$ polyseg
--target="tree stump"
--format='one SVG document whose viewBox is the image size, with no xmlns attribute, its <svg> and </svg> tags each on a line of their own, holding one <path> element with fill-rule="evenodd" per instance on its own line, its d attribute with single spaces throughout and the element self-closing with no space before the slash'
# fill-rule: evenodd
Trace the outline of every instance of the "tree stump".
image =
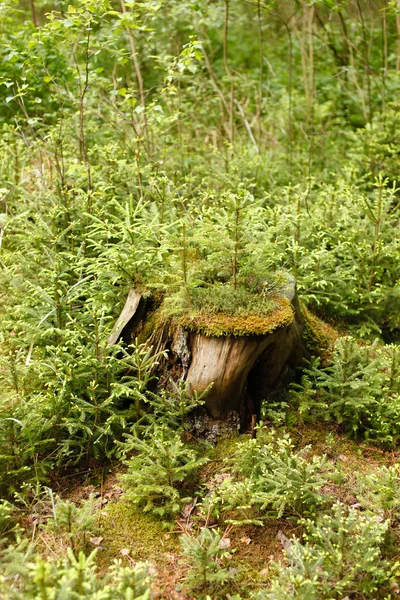
<svg viewBox="0 0 400 600">
<path fill-rule="evenodd" d="M 302 339 L 304 320 L 297 300 L 295 279 L 289 275 L 286 282 L 277 292 L 276 310 L 266 316 L 213 315 L 207 318 L 207 327 L 200 326 L 200 331 L 196 331 L 200 321 L 182 318 L 158 329 L 148 338 L 154 349 L 168 349 L 169 357 L 162 367 L 163 373 L 160 381 L 166 386 L 169 376 L 186 381 L 188 395 L 205 394 L 205 405 L 208 415 L 215 420 L 226 420 L 233 411 L 239 414 L 241 421 L 249 423 L 261 400 L 266 397 L 287 365 L 298 366 L 310 356 Z M 141 305 L 139 296 L 132 290 L 110 341 L 114 344 L 128 330 L 132 336 L 145 329 L 146 313 L 142 307 L 140 319 L 136 313 Z M 246 407 L 246 395 L 251 404 L 253 408 Z M 246 335 L 238 334 L 245 329 Z M 211 335 L 216 330 L 219 335 Z"/>
</svg>

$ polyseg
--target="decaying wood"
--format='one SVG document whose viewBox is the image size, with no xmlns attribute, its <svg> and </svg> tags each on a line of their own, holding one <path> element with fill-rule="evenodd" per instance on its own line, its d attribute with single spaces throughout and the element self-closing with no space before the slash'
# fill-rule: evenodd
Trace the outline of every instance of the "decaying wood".
<svg viewBox="0 0 400 600">
<path fill-rule="evenodd" d="M 157 326 L 149 329 L 147 343 L 155 354 L 166 350 L 166 359 L 156 364 L 160 387 L 167 385 L 170 379 L 186 381 L 188 395 L 204 395 L 205 407 L 209 417 L 215 421 L 227 421 L 230 415 L 235 414 L 242 424 L 250 425 L 253 418 L 253 429 L 261 401 L 267 398 L 287 365 L 296 366 L 309 357 L 302 339 L 304 323 L 296 293 L 296 281 L 291 275 L 279 290 L 279 297 L 286 299 L 292 317 L 282 316 L 281 307 L 271 314 L 273 326 L 269 333 L 241 335 L 223 334 L 212 336 L 178 325 L 174 325 L 173 321 L 159 321 Z M 145 322 L 151 317 L 154 305 L 145 302 L 139 293 L 132 289 L 108 342 L 112 346 L 122 337 L 127 342 L 139 332 L 143 336 Z"/>
<path fill-rule="evenodd" d="M 208 387 L 205 404 L 208 414 L 215 419 L 224 419 L 231 410 L 242 414 L 241 405 L 246 391 L 257 405 L 266 396 L 269 389 L 274 386 L 287 364 L 294 366 L 300 365 L 309 356 L 302 340 L 303 318 L 298 302 L 295 287 L 295 280 L 291 277 L 282 293 L 292 304 L 294 318 L 291 324 L 279 327 L 272 333 L 264 335 L 210 337 L 194 332 L 190 335 L 191 362 L 187 377 L 188 394 L 202 394 Z"/>
<path fill-rule="evenodd" d="M 229 411 L 240 411 L 244 391 L 246 386 L 252 390 L 258 387 L 260 392 L 266 388 L 273 386 L 288 362 L 299 363 L 304 356 L 300 346 L 299 331 L 297 326 L 290 325 L 265 336 L 217 337 L 208 337 L 196 333 L 191 335 L 191 342 L 192 360 L 187 377 L 188 393 L 202 393 L 212 384 L 206 398 L 206 407 L 209 414 L 215 419 L 224 419 Z"/>
<path fill-rule="evenodd" d="M 117 320 L 112 333 L 109 337 L 107 341 L 108 345 L 112 346 L 118 342 L 121 336 L 123 331 L 128 324 L 135 315 L 142 297 L 133 287 L 129 292 L 127 300 L 121 313 Z"/>
</svg>

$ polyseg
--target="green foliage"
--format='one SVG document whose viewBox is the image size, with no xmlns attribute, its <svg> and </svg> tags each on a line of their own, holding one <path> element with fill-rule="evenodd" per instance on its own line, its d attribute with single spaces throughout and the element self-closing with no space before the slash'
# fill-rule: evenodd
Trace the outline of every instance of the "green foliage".
<svg viewBox="0 0 400 600">
<path fill-rule="evenodd" d="M 296 452 L 292 441 L 288 435 L 278 438 L 275 431 L 269 432 L 263 428 L 259 428 L 257 438 L 239 442 L 235 453 L 231 461 L 234 476 L 227 476 L 216 486 L 210 496 L 204 499 L 202 512 L 206 514 L 210 513 L 218 517 L 222 512 L 235 511 L 226 521 L 236 524 L 256 523 L 261 524 L 267 519 L 293 516 L 297 518 L 305 514 L 313 514 L 325 501 L 320 489 L 331 480 L 330 470 L 325 457 L 312 456 L 308 459 L 309 447 Z"/>
<path fill-rule="evenodd" d="M 9 502 L 5 500 L 0 500 L 0 534 L 2 535 L 7 534 L 14 529 L 15 525 L 13 518 L 13 513 L 15 513 L 15 507 Z"/>
<path fill-rule="evenodd" d="M 338 599 L 354 595 L 364 597 L 387 598 L 387 588 L 391 581 L 391 572 L 389 562 L 382 557 L 389 522 L 378 522 L 372 514 L 362 514 L 337 502 L 333 507 L 331 514 L 321 515 L 315 522 L 309 519 L 304 522 L 305 531 L 303 543 L 294 537 L 290 541 L 290 545 L 286 551 L 285 564 L 277 564 L 269 592 L 263 592 L 255 597 L 276 600 L 285 598 L 302 599 Z"/>
<path fill-rule="evenodd" d="M 243 473 L 253 482 L 254 502 L 261 512 L 265 511 L 270 512 L 271 516 L 281 517 L 284 513 L 298 515 L 314 511 L 317 506 L 323 502 L 323 498 L 320 493 L 321 487 L 329 481 L 329 469 L 326 463 L 326 457 L 308 456 L 310 448 L 306 447 L 299 451 L 295 452 L 293 443 L 289 436 L 284 436 L 278 439 L 275 433 L 267 432 L 260 427 L 257 439 L 239 443 L 234 468 L 237 473 Z"/>
<path fill-rule="evenodd" d="M 105 347 L 105 332 L 96 332 L 96 321 L 94 321 L 94 335 L 87 335 L 78 324 L 65 331 L 59 344 L 46 345 L 45 356 L 34 358 L 25 366 L 20 355 L 15 358 L 11 353 L 6 365 L 11 377 L 7 375 L 5 392 L 0 407 L 2 420 L 0 430 L 2 444 L 1 457 L 4 465 L 3 484 L 15 484 L 31 475 L 35 480 L 43 480 L 49 470 L 56 464 L 75 465 L 85 459 L 111 457 L 115 451 L 114 438 L 123 428 L 127 420 L 137 418 L 142 414 L 146 386 L 151 376 L 151 370 L 159 356 L 152 356 L 145 345 L 133 344 L 129 351 L 118 347 L 110 348 Z M 130 402 L 130 410 L 118 412 L 115 408 L 122 402 Z"/>
<path fill-rule="evenodd" d="M 189 567 L 185 577 L 185 581 L 190 590 L 196 593 L 196 598 L 206 598 L 208 594 L 216 594 L 222 591 L 224 584 L 233 578 L 234 573 L 227 568 L 222 566 L 223 561 L 230 558 L 231 554 L 228 549 L 230 545 L 230 540 L 217 529 L 210 529 L 204 526 L 198 535 L 183 534 L 180 538 L 183 556 Z"/>
<path fill-rule="evenodd" d="M 355 436 L 362 435 L 369 440 L 385 445 L 392 446 L 397 443 L 399 435 L 398 425 L 399 403 L 399 382 L 400 356 L 398 347 L 394 345 L 379 346 L 377 341 L 371 345 L 360 345 L 354 338 L 344 337 L 337 340 L 329 366 L 322 367 L 320 359 L 314 359 L 310 367 L 306 371 L 301 385 L 295 385 L 293 395 L 298 407 L 299 415 L 304 419 L 316 419 L 334 420 Z"/>
<path fill-rule="evenodd" d="M 399 106 L 397 102 L 393 102 L 387 107 L 385 111 L 377 113 L 371 123 L 357 133 L 352 151 L 352 157 L 359 168 L 366 181 L 373 182 L 375 177 L 380 176 L 384 178 L 388 178 L 391 182 L 398 182 L 398 169 L 400 165 L 398 155 L 396 151 L 397 139 L 397 131 L 400 117 L 399 110 Z"/>
<path fill-rule="evenodd" d="M 394 465 L 389 467 L 381 467 L 373 473 L 366 475 L 359 475 L 358 482 L 359 491 L 357 495 L 360 504 L 367 509 L 381 514 L 383 518 L 393 522 L 398 518 L 400 509 L 400 474 L 398 465 Z"/>
<path fill-rule="evenodd" d="M 211 312 L 219 312 L 227 314 L 243 315 L 256 314 L 263 315 L 272 312 L 276 305 L 270 300 L 266 299 L 262 296 L 257 296 L 253 294 L 245 289 L 239 289 L 235 290 L 232 286 L 222 284 L 203 288 L 196 288 L 191 291 L 191 302 L 194 309 L 200 309 Z"/>
<path fill-rule="evenodd" d="M 150 424 L 164 426 L 173 431 L 183 434 L 188 428 L 187 417 L 195 408 L 204 405 L 204 398 L 209 390 L 209 387 L 201 395 L 194 393 L 191 397 L 187 393 L 187 386 L 184 381 L 174 382 L 172 379 L 169 383 L 169 389 L 162 389 L 158 394 L 150 395 L 151 413 L 146 416 Z"/>
<path fill-rule="evenodd" d="M 336 319 L 355 336 L 337 341 L 330 363 L 314 360 L 293 395 L 265 414 L 277 421 L 332 421 L 355 437 L 393 448 L 399 443 L 400 402 L 398 346 L 360 345 L 354 338 L 397 340 L 400 314 L 398 148 L 398 8 L 395 2 L 274 2 L 150 0 L 112 4 L 107 0 L 50 3 L 4 0 L 0 13 L 0 260 L 0 489 L 2 497 L 12 498 L 30 515 L 33 501 L 48 511 L 49 500 L 40 485 L 70 469 L 85 470 L 110 462 L 120 453 L 134 454 L 127 460 L 126 493 L 137 506 L 171 519 L 193 495 L 195 474 L 204 461 L 184 442 L 187 415 L 202 399 L 187 399 L 183 388 L 155 393 L 152 378 L 161 355 L 139 342 L 110 348 L 106 343 L 129 289 L 133 286 L 150 302 L 156 297 L 165 316 L 204 335 L 264 335 L 293 322 L 293 308 L 283 299 L 286 272 L 295 275 L 300 300 L 321 316 Z M 310 457 L 310 449 L 296 450 L 289 438 L 270 438 L 260 431 L 256 442 L 245 441 L 236 452 L 236 464 L 203 501 L 204 513 L 244 525 L 316 513 L 325 501 L 322 491 L 331 476 L 324 457 Z M 38 557 L 36 564 L 6 501 L 0 503 L 0 525 L 3 535 L 1 597 L 149 598 L 146 567 L 124 571 L 122 566 L 97 581 L 93 558 L 78 555 L 57 564 Z M 320 572 L 339 594 L 376 595 L 374 586 L 385 582 L 380 573 L 380 525 L 350 511 L 346 517 L 335 512 L 328 525 L 336 535 L 339 520 L 348 533 L 348 553 L 363 570 L 337 575 L 322 541 L 294 542 L 293 568 L 311 597 L 330 597 Z M 46 529 L 80 547 L 92 526 L 90 508 L 58 499 Z M 396 522 L 397 473 L 389 469 L 361 484 L 360 503 Z M 205 547 L 215 547 L 208 559 L 210 594 L 219 593 L 216 534 L 200 533 Z M 377 572 L 362 561 L 358 530 L 369 540 Z M 322 340 L 307 332 L 309 347 L 319 354 Z M 315 550 L 313 579 L 302 568 Z M 283 586 L 276 594 L 299 593 Z"/>
<path fill-rule="evenodd" d="M 104 577 L 99 577 L 95 561 L 97 549 L 87 556 L 81 551 L 76 558 L 71 549 L 68 549 L 66 558 L 58 561 L 43 560 L 40 556 L 36 556 L 36 560 L 25 564 L 23 571 L 18 579 L 9 575 L 1 575 L 0 580 L 0 589 L 2 597 L 6 600 L 16 600 L 21 598 L 46 600 L 48 598 L 67 599 L 84 598 L 90 600 L 116 600 L 121 599 L 148 600 L 152 597 L 150 588 L 151 578 L 148 565 L 144 563 L 138 563 L 132 567 L 124 567 L 120 561 L 115 561 Z"/>
<path fill-rule="evenodd" d="M 63 500 L 58 497 L 54 497 L 50 492 L 52 507 L 52 518 L 47 520 L 43 529 L 47 532 L 59 537 L 65 538 L 67 545 L 70 546 L 75 555 L 87 546 L 89 537 L 96 534 L 98 527 L 98 516 L 95 510 L 95 498 L 91 497 L 80 506 L 69 500 Z"/>
<path fill-rule="evenodd" d="M 129 436 L 124 446 L 124 451 L 137 453 L 126 462 L 128 468 L 127 473 L 122 476 L 129 499 L 136 505 L 142 507 L 145 512 L 149 511 L 162 517 L 167 520 L 179 513 L 184 505 L 191 501 L 190 490 L 190 481 L 201 466 L 207 462 L 207 458 L 198 458 L 194 450 L 186 447 L 179 436 L 161 426 L 150 432 L 149 438 L 140 439 L 134 435 Z"/>
</svg>

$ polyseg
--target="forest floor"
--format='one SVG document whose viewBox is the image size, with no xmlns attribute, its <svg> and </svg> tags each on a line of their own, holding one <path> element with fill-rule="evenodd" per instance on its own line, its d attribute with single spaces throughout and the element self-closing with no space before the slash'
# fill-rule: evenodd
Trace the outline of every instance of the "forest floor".
<svg viewBox="0 0 400 600">
<path fill-rule="evenodd" d="M 195 503 L 185 508 L 180 518 L 166 530 L 165 522 L 134 507 L 127 498 L 121 485 L 121 477 L 125 468 L 116 463 L 108 473 L 101 469 L 89 471 L 79 484 L 71 484 L 67 478 L 58 481 L 58 494 L 79 504 L 94 494 L 96 498 L 96 508 L 98 516 L 98 536 L 90 538 L 89 547 L 98 548 L 98 563 L 101 574 L 116 558 L 121 560 L 127 565 L 146 560 L 155 579 L 155 598 L 191 600 L 195 597 L 185 591 L 184 580 L 187 567 L 180 552 L 179 536 L 183 533 L 193 534 L 200 525 Z M 399 460 L 400 451 L 385 451 L 370 445 L 352 440 L 331 426 L 319 424 L 279 428 L 282 434 L 289 433 L 298 450 L 308 445 L 310 457 L 325 455 L 335 475 L 334 482 L 326 485 L 322 492 L 332 502 L 339 501 L 349 506 L 358 507 L 361 492 L 358 482 L 359 475 L 372 475 L 379 467 L 395 465 Z M 232 594 L 238 593 L 246 597 L 246 593 L 266 585 L 271 575 L 270 564 L 281 560 L 292 535 L 301 536 L 302 527 L 297 518 L 268 519 L 264 526 L 253 525 L 227 526 L 224 532 L 230 543 L 230 567 L 235 573 L 232 586 Z M 199 485 L 206 487 L 214 477 L 223 477 L 227 458 L 233 454 L 234 447 L 241 436 L 236 435 L 220 439 L 215 447 L 209 447 L 208 456 L 210 460 L 201 472 Z M 38 544 L 44 554 L 59 555 L 63 550 L 63 539 L 49 539 L 48 535 L 39 534 Z M 221 523 L 208 522 L 208 526 L 221 526 Z"/>
</svg>

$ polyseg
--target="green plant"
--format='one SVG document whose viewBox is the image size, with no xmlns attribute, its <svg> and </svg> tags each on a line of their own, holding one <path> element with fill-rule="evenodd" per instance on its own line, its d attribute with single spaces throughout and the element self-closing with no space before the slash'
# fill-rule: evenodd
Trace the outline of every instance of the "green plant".
<svg viewBox="0 0 400 600">
<path fill-rule="evenodd" d="M 194 393 L 191 397 L 187 393 L 187 386 L 185 381 L 174 382 L 172 379 L 169 383 L 169 389 L 161 389 L 158 394 L 151 394 L 148 401 L 151 412 L 148 416 L 150 423 L 157 423 L 157 425 L 163 425 L 174 431 L 179 431 L 183 434 L 188 428 L 188 417 L 194 408 L 204 405 L 204 398 L 209 390 L 207 388 L 201 395 Z"/>
<path fill-rule="evenodd" d="M 304 542 L 292 537 L 289 547 L 285 551 L 285 562 L 276 564 L 276 570 L 269 589 L 254 597 L 278 600 L 283 598 L 310 599 L 340 599 L 346 596 L 358 595 L 364 597 L 387 598 L 387 589 L 392 579 L 389 560 L 382 557 L 388 525 L 388 521 L 378 522 L 372 513 L 362 514 L 337 502 L 332 509 L 332 513 L 319 516 L 316 522 L 309 519 L 303 522 L 305 529 Z"/>
<path fill-rule="evenodd" d="M 194 309 L 227 314 L 242 315 L 248 315 L 257 314 L 262 315 L 271 313 L 276 306 L 272 299 L 268 299 L 261 293 L 257 295 L 243 288 L 239 288 L 235 289 L 232 285 L 226 284 L 215 284 L 202 288 L 194 288 L 191 292 L 191 301 Z"/>
<path fill-rule="evenodd" d="M 65 539 L 66 545 L 70 546 L 75 555 L 80 551 L 86 548 L 90 536 L 94 536 L 98 530 L 98 516 L 95 509 L 95 499 L 93 495 L 80 506 L 69 500 L 63 500 L 56 496 L 54 497 L 50 489 L 49 493 L 50 497 L 52 510 L 52 514 L 51 518 L 46 520 L 46 524 L 43 527 L 43 531 L 49 534 Z"/>
<path fill-rule="evenodd" d="M 319 505 L 323 504 L 324 499 L 319 490 L 330 480 L 330 470 L 325 457 L 313 456 L 309 458 L 310 447 L 306 447 L 299 451 L 295 452 L 293 442 L 288 435 L 278 438 L 276 432 L 270 432 L 260 426 L 256 439 L 239 442 L 237 451 L 233 462 L 234 470 L 239 476 L 243 474 L 251 481 L 253 489 L 253 504 L 256 505 L 261 514 L 265 513 L 271 517 L 280 517 L 284 514 L 288 515 L 292 514 L 297 516 L 310 512 L 314 512 Z"/>
<path fill-rule="evenodd" d="M 5 600 L 15 600 L 21 598 L 45 600 L 52 597 L 57 598 L 84 598 L 88 600 L 116 600 L 128 598 L 134 600 L 151 600 L 151 577 L 148 564 L 138 563 L 132 567 L 124 567 L 120 561 L 115 561 L 104 576 L 100 577 L 95 563 L 96 549 L 88 557 L 81 551 L 76 558 L 71 549 L 67 549 L 67 557 L 58 561 L 44 559 L 37 555 L 35 560 L 21 565 L 20 569 L 14 567 L 14 573 L 0 576 L 0 590 Z"/>
<path fill-rule="evenodd" d="M 369 510 L 372 510 L 382 514 L 383 518 L 392 523 L 397 519 L 400 509 L 400 470 L 398 465 L 394 465 L 389 467 L 382 466 L 373 473 L 365 475 L 359 475 L 357 479 L 359 490 L 357 494 L 358 500 L 362 506 Z"/>
<path fill-rule="evenodd" d="M 327 0 L 242 1 L 176 0 L 85 0 L 66 2 L 2 0 L 0 14 L 0 422 L 0 497 L 15 498 L 15 512 L 1 502 L 3 597 L 15 590 L 17 596 L 74 596 L 78 579 L 89 597 L 121 594 L 94 583 L 95 566 L 87 560 L 60 566 L 40 559 L 29 582 L 23 576 L 35 550 L 27 541 L 51 538 L 40 522 L 55 512 L 43 484 L 56 480 L 76 483 L 80 472 L 91 473 L 123 453 L 132 453 L 133 471 L 140 481 L 138 504 L 172 517 L 194 491 L 195 466 L 205 446 L 179 445 L 187 436 L 187 414 L 197 401 L 169 383 L 159 396 L 153 376 L 160 357 L 155 349 L 127 339 L 111 349 L 107 341 L 130 288 L 142 294 L 144 308 L 159 308 L 154 338 L 168 335 L 171 322 L 207 336 L 266 335 L 293 324 L 294 315 L 289 300 L 280 302 L 288 272 L 295 276 L 299 298 L 321 317 L 340 322 L 340 329 L 352 332 L 354 339 L 341 340 L 323 362 L 314 361 L 291 398 L 268 406 L 264 414 L 276 424 L 326 420 L 361 440 L 395 449 L 400 440 L 399 350 L 396 345 L 359 344 L 356 339 L 398 341 L 400 308 L 398 151 L 400 46 L 400 10 L 397 1 Z M 209 495 L 202 500 L 204 515 L 244 525 L 319 513 L 331 475 L 324 459 L 259 432 L 260 440 L 238 450 L 239 469 L 227 463 L 223 481 L 216 472 Z M 360 493 L 360 503 L 396 521 L 397 473 L 384 471 Z M 60 541 L 85 543 L 84 508 L 61 502 Z M 315 352 L 326 349 L 307 329 L 303 336 Z M 149 595 L 148 586 L 139 592 L 126 587 L 121 596 Z M 152 324 L 146 323 L 137 332 L 144 341 Z M 24 532 L 31 514 L 36 525 Z"/>
<path fill-rule="evenodd" d="M 228 461 L 232 472 L 213 485 L 209 494 L 204 498 L 201 508 L 201 514 L 207 521 L 211 515 L 216 519 L 223 515 L 227 522 L 236 525 L 252 524 L 261 525 L 267 520 L 284 516 L 298 518 L 306 514 L 312 514 L 327 501 L 320 489 L 331 480 L 331 469 L 327 462 L 326 456 L 308 458 L 309 446 L 295 453 L 293 442 L 287 434 L 280 438 L 275 431 L 269 431 L 263 427 L 259 427 L 257 437 L 238 442 L 233 458 Z"/>
<path fill-rule="evenodd" d="M 199 468 L 207 462 L 207 457 L 198 458 L 194 450 L 185 445 L 181 440 L 180 436 L 172 432 L 165 427 L 160 426 L 149 431 L 148 437 L 141 439 L 133 435 L 128 437 L 124 445 L 124 452 L 135 452 L 134 456 L 126 461 L 128 470 L 122 477 L 129 499 L 145 511 L 151 511 L 167 520 L 179 513 L 183 505 L 190 501 L 191 481 Z"/>
<path fill-rule="evenodd" d="M 0 533 L 2 536 L 7 534 L 15 529 L 15 523 L 13 517 L 16 511 L 16 507 L 9 502 L 5 500 L 0 500 Z"/>
<path fill-rule="evenodd" d="M 304 419 L 336 421 L 354 436 L 362 435 L 369 440 L 390 446 L 395 445 L 399 437 L 397 418 L 399 407 L 398 373 L 399 367 L 399 351 L 395 345 L 379 346 L 377 339 L 372 345 L 361 345 L 354 338 L 346 337 L 337 339 L 330 364 L 322 368 L 320 358 L 314 359 L 303 377 L 301 385 L 294 385 L 293 397 L 297 405 L 299 416 Z"/>
<path fill-rule="evenodd" d="M 180 538 L 183 556 L 184 560 L 188 563 L 189 569 L 186 574 L 185 579 L 186 583 L 191 591 L 196 592 L 198 598 L 206 598 L 208 594 L 212 593 L 213 595 L 221 593 L 224 585 L 233 578 L 234 572 L 222 566 L 223 561 L 230 558 L 232 550 L 228 550 L 230 544 L 230 540 L 218 530 L 205 527 L 200 530 L 199 535 L 182 534 Z"/>
</svg>

